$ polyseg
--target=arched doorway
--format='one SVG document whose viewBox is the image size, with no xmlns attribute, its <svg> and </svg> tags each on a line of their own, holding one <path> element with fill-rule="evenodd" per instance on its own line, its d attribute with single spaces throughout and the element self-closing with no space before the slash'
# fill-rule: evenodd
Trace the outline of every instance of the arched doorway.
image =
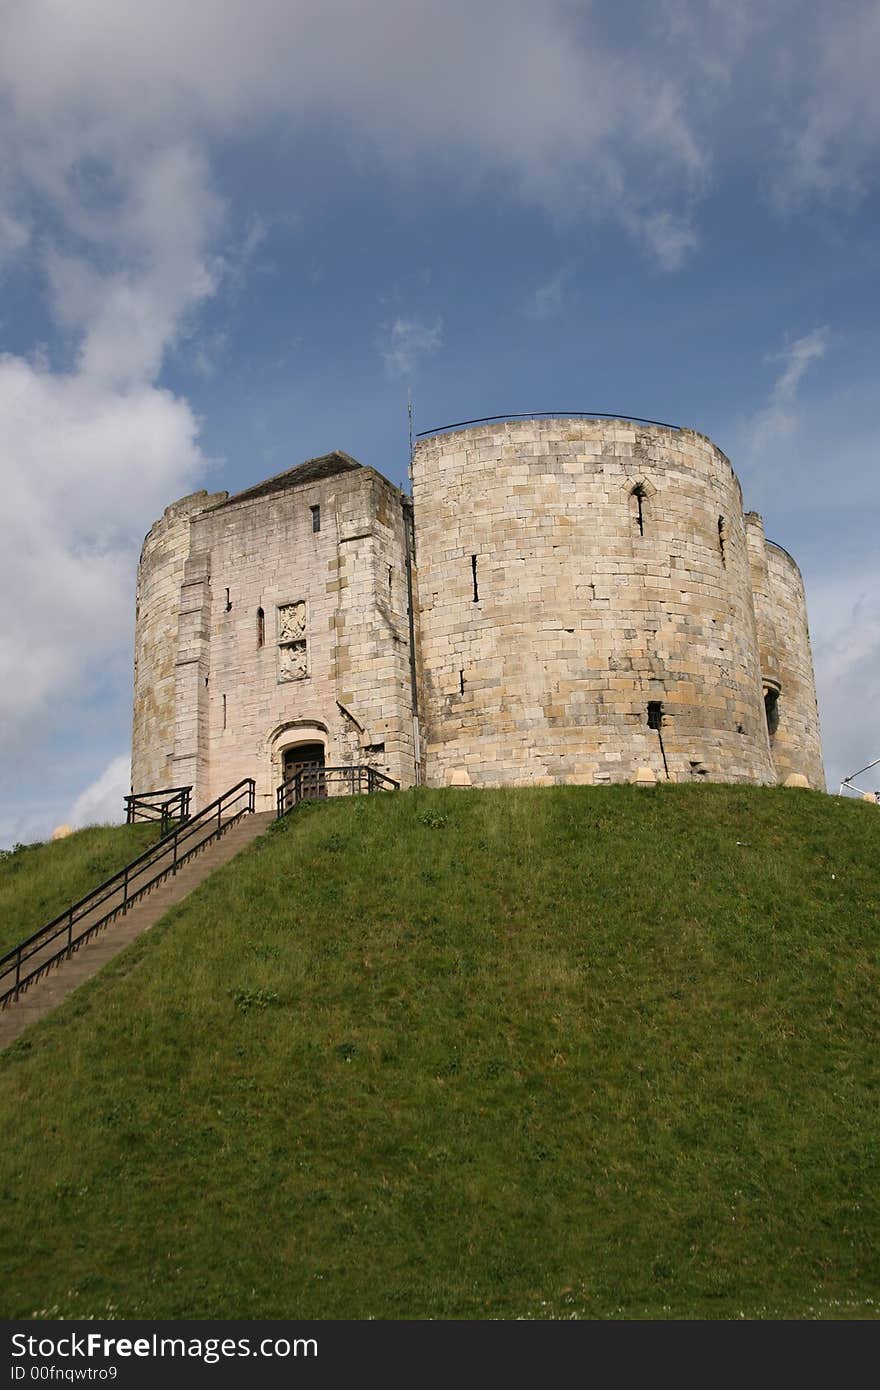
<svg viewBox="0 0 880 1390">
<path fill-rule="evenodd" d="M 291 745 L 282 750 L 282 765 L 286 804 L 289 807 L 304 799 L 323 799 L 327 794 L 324 772 L 325 760 L 325 748 L 323 743 L 311 742 Z"/>
</svg>

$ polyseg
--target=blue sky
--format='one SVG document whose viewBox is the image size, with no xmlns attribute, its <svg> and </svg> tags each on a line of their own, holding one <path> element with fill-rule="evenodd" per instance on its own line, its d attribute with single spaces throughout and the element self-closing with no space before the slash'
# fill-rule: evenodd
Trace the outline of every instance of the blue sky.
<svg viewBox="0 0 880 1390">
<path fill-rule="evenodd" d="M 878 191 L 880 5 L 854 0 L 829 8 L 796 0 L 656 0 L 624 6 L 571 0 L 360 0 L 190 0 L 182 7 L 165 0 L 0 0 L 0 467 L 4 484 L 0 512 L 0 845 L 117 812 L 127 782 L 134 577 L 140 541 L 167 502 L 199 486 L 236 490 L 315 454 L 341 447 L 403 484 L 407 458 L 406 391 L 413 389 L 417 429 L 504 411 L 612 410 L 693 426 L 728 453 L 769 534 L 797 556 L 807 585 L 829 787 L 880 752 L 880 556 L 877 525 Z"/>
</svg>

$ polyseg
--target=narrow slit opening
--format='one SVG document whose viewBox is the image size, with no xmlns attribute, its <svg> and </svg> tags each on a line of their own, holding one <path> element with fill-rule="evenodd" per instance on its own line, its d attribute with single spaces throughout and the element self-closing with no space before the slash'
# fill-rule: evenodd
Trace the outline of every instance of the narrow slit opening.
<svg viewBox="0 0 880 1390">
<path fill-rule="evenodd" d="M 773 688 L 767 688 L 764 694 L 764 701 L 768 735 L 772 744 L 779 725 L 779 691 Z"/>
<path fill-rule="evenodd" d="M 644 536 L 645 515 L 644 506 L 646 495 L 645 491 L 641 484 L 637 484 L 632 490 L 631 495 L 631 500 L 634 524 L 637 529 L 640 536 Z"/>
<path fill-rule="evenodd" d="M 664 771 L 667 780 L 670 780 L 669 768 L 664 743 L 662 730 L 664 715 L 663 703 L 659 701 L 649 701 L 647 707 L 647 726 L 657 732 L 659 747 L 663 763 Z"/>
<path fill-rule="evenodd" d="M 471 558 L 473 589 L 473 602 L 479 602 L 479 595 L 477 573 L 477 556 L 475 553 Z"/>
<path fill-rule="evenodd" d="M 647 719 L 648 727 L 655 730 L 660 730 L 663 725 L 663 704 L 659 701 L 649 701 L 647 707 Z"/>
</svg>

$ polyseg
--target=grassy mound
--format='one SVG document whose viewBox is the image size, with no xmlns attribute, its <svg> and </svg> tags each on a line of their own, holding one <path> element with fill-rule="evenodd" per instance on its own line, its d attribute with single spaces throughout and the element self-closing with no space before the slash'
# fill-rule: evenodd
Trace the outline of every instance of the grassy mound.
<svg viewBox="0 0 880 1390">
<path fill-rule="evenodd" d="M 0 854 L 0 955 L 6 952 L 140 854 L 159 836 L 157 827 L 148 823 L 131 826 L 98 826 L 77 831 L 60 841 L 17 846 L 15 850 Z"/>
<path fill-rule="evenodd" d="M 880 817 L 874 808 L 800 791 L 696 787 L 409 792 L 305 808 L 249 848 L 0 1059 L 1 1297 L 5 1316 L 264 1317 L 875 1316 L 880 1295 L 880 1150 L 877 1053 Z"/>
</svg>

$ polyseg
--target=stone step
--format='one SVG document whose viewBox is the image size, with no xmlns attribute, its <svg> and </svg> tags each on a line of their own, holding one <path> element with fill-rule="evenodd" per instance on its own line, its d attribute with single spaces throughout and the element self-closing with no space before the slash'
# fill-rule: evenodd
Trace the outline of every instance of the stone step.
<svg viewBox="0 0 880 1390">
<path fill-rule="evenodd" d="M 154 925 L 167 911 L 185 898 L 213 872 L 231 859 L 267 829 L 274 817 L 270 811 L 247 816 L 199 852 L 174 874 L 165 879 L 131 907 L 76 950 L 69 959 L 61 961 L 0 1012 L 0 1049 L 6 1047 L 23 1033 L 26 1028 L 53 1009 L 140 935 Z M 114 902 L 109 899 L 98 912 L 106 911 Z M 77 927 L 89 924 L 86 916 Z"/>
</svg>

